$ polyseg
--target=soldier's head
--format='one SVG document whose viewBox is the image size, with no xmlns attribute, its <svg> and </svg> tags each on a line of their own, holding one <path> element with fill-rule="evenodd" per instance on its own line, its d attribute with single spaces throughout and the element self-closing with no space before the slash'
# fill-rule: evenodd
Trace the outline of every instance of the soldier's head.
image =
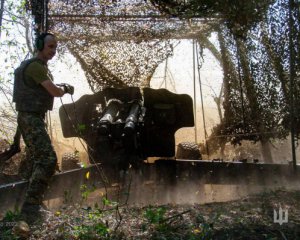
<svg viewBox="0 0 300 240">
<path fill-rule="evenodd" d="M 51 59 L 53 58 L 56 53 L 57 43 L 56 37 L 53 34 L 49 33 L 42 33 L 37 37 L 35 45 L 37 50 L 37 57 L 46 62 Z"/>
</svg>

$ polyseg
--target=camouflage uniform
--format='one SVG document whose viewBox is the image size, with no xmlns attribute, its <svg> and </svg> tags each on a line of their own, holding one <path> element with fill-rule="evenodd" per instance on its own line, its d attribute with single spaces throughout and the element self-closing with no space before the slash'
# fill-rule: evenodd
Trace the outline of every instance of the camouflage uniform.
<svg viewBox="0 0 300 240">
<path fill-rule="evenodd" d="M 23 203 L 22 211 L 27 209 L 27 212 L 33 212 L 28 207 L 28 205 L 38 206 L 42 204 L 43 196 L 48 186 L 48 182 L 55 171 L 57 160 L 56 154 L 52 146 L 50 138 L 46 130 L 46 126 L 44 120 L 45 114 L 48 110 L 52 110 L 54 97 L 50 95 L 44 87 L 40 85 L 40 80 L 48 79 L 52 81 L 53 80 L 52 76 L 47 67 L 42 61 L 36 58 L 32 58 L 21 63 L 20 67 L 15 70 L 15 76 L 13 100 L 16 104 L 16 109 L 18 112 L 18 127 L 22 135 L 30 156 L 30 161 L 33 161 L 33 166 L 24 204 Z M 44 74 L 37 79 L 31 76 L 32 71 L 41 72 Z"/>
<path fill-rule="evenodd" d="M 56 154 L 52 146 L 51 141 L 47 133 L 43 115 L 35 113 L 23 112 L 18 112 L 18 125 L 23 137 L 25 143 L 28 148 L 30 155 L 31 160 L 33 160 L 33 166 L 32 173 L 28 188 L 27 190 L 25 202 L 33 204 L 42 204 L 43 196 L 48 186 L 49 180 L 54 173 L 56 168 L 57 160 Z"/>
</svg>

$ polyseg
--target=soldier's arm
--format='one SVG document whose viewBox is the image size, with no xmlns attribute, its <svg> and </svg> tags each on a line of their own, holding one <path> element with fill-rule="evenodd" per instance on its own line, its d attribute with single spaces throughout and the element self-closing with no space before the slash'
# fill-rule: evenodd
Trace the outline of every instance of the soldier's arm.
<svg viewBox="0 0 300 240">
<path fill-rule="evenodd" d="M 64 95 L 65 93 L 62 87 L 59 87 L 54 84 L 51 80 L 47 80 L 42 82 L 41 81 L 41 85 L 54 97 L 60 97 Z"/>
</svg>

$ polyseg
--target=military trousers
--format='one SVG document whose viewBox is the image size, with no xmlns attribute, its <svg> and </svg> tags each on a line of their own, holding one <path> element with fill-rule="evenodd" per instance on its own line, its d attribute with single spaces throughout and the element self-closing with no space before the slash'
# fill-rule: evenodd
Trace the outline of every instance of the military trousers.
<svg viewBox="0 0 300 240">
<path fill-rule="evenodd" d="M 24 141 L 28 150 L 30 157 L 33 162 L 32 172 L 29 181 L 29 185 L 26 194 L 25 202 L 32 204 L 42 204 L 44 194 L 48 187 L 50 179 L 55 172 L 57 161 L 57 157 L 46 129 L 46 125 L 44 120 L 45 114 L 34 113 L 26 112 L 18 112 L 18 126 L 21 132 Z"/>
</svg>

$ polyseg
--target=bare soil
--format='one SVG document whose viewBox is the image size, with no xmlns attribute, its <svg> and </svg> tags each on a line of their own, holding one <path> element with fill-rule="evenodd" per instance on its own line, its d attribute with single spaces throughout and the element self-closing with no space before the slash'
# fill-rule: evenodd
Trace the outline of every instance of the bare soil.
<svg viewBox="0 0 300 240">
<path fill-rule="evenodd" d="M 22 238 L 15 235 L 12 228 L 20 218 L 17 212 L 7 212 L 6 216 L 0 222 L 0 239 L 6 240 L 15 239 L 47 240 L 64 239 L 101 239 L 163 240 L 200 240 L 204 239 L 229 240 L 247 239 L 251 240 L 262 239 L 288 239 L 294 240 L 300 239 L 300 190 L 290 190 L 283 189 L 274 191 L 267 191 L 242 197 L 237 200 L 224 202 L 215 202 L 203 204 L 182 204 L 150 205 L 135 207 L 127 205 L 121 206 L 99 195 L 99 201 L 105 204 L 101 207 L 96 205 L 92 206 L 83 201 L 79 204 L 66 204 L 51 213 L 41 222 L 37 225 L 31 225 L 27 236 Z M 23 156 L 22 153 L 16 155 L 12 159 L 0 164 L 0 184 L 14 181 L 21 178 L 18 175 L 19 166 Z M 274 211 L 278 214 L 281 207 L 283 214 L 281 224 L 274 220 Z M 0 150 L 7 148 L 9 143 L 1 141 Z M 284 220 L 287 213 L 289 219 Z"/>
<path fill-rule="evenodd" d="M 277 190 L 249 196 L 238 200 L 220 203 L 175 205 L 150 205 L 141 207 L 118 206 L 110 202 L 103 208 L 81 205 L 65 206 L 53 213 L 41 224 L 31 226 L 31 231 L 28 239 L 42 239 L 46 240 L 55 239 L 127 239 L 142 240 L 151 239 L 155 240 L 162 239 L 175 240 L 179 239 L 186 240 L 217 239 L 215 240 L 262 239 L 300 239 L 300 191 L 295 191 Z M 278 212 L 281 206 L 283 213 L 283 221 L 286 213 L 288 218 L 280 224 L 274 220 L 274 211 Z M 8 237 L 13 236 L 9 230 L 2 228 L 0 239 L 13 239 Z"/>
</svg>

